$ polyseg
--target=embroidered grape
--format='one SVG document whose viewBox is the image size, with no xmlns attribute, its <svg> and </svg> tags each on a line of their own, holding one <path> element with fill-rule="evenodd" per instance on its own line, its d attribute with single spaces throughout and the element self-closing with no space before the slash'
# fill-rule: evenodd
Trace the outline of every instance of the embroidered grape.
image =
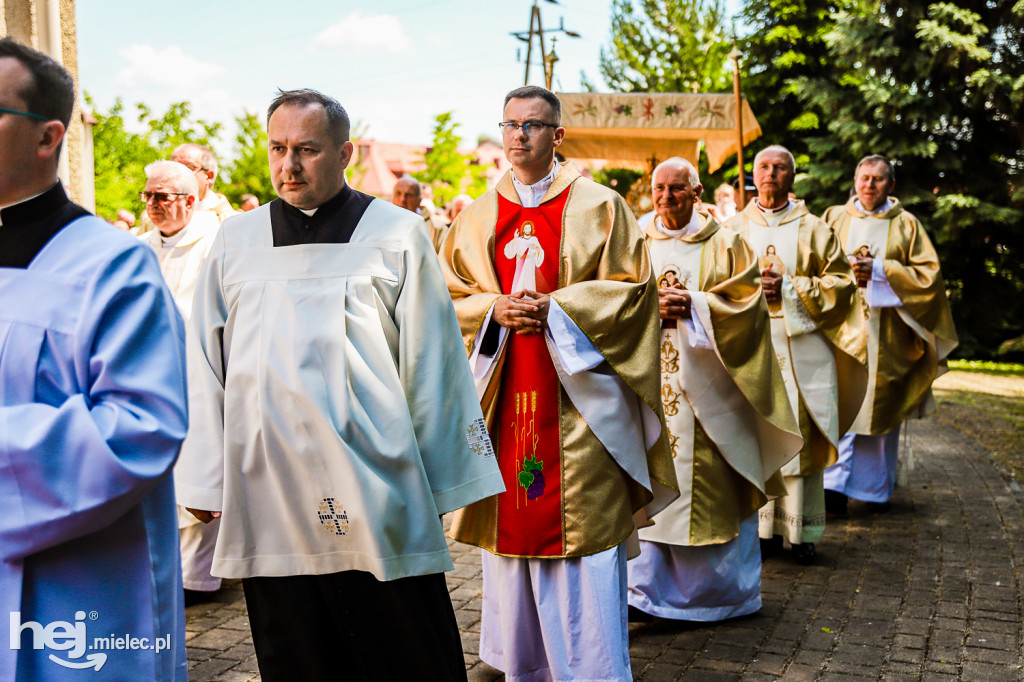
<svg viewBox="0 0 1024 682">
<path fill-rule="evenodd" d="M 544 477 L 541 471 L 533 471 L 534 480 L 527 489 L 527 498 L 532 501 L 544 493 L 545 483 Z"/>
</svg>

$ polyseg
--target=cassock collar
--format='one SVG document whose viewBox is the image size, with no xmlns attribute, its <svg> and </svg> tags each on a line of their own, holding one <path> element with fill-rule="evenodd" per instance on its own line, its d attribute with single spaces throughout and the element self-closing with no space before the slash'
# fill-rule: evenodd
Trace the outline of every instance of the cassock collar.
<svg viewBox="0 0 1024 682">
<path fill-rule="evenodd" d="M 696 207 L 693 207 L 690 220 L 682 229 L 672 230 L 666 227 L 659 216 L 654 217 L 656 228 L 663 233 L 671 237 L 677 237 L 688 236 L 694 234 L 700 230 L 701 224 Z"/>
<path fill-rule="evenodd" d="M 72 221 L 90 214 L 86 210 L 70 201 L 62 185 L 59 181 L 48 190 L 37 196 L 0 210 L 0 218 L 3 224 L 0 228 L 0 267 L 27 268 L 36 256 L 61 229 Z"/>
<path fill-rule="evenodd" d="M 352 190 L 346 183 L 335 196 L 315 209 L 312 213 L 297 208 L 280 199 L 270 202 L 271 222 L 274 246 L 288 246 L 317 243 L 347 243 L 360 219 L 373 198 L 360 192 Z"/>
<path fill-rule="evenodd" d="M 526 207 L 535 207 L 541 203 L 541 200 L 545 195 L 552 184 L 560 169 L 559 164 L 553 160 L 552 167 L 547 175 L 536 183 L 528 185 L 519 181 L 513 169 L 512 174 L 512 182 L 523 206 Z"/>
<path fill-rule="evenodd" d="M 845 205 L 847 211 L 853 218 L 867 218 L 871 217 L 881 219 L 890 220 L 894 218 L 904 211 L 901 203 L 898 198 L 891 196 L 887 197 L 886 205 L 882 207 L 877 211 L 873 213 L 868 213 L 864 211 L 858 199 L 854 196 L 850 197 Z"/>
<path fill-rule="evenodd" d="M 885 213 L 891 210 L 894 204 L 889 197 L 878 207 L 871 211 L 866 210 L 861 202 L 855 196 L 854 201 L 854 206 L 857 210 L 866 215 L 876 215 Z"/>
<path fill-rule="evenodd" d="M 54 212 L 64 206 L 69 200 L 59 179 L 51 188 L 41 193 L 0 209 L 0 225 L 5 225 L 11 226 L 31 222 L 42 218 Z"/>
<path fill-rule="evenodd" d="M 792 202 L 788 200 L 786 204 L 779 208 L 767 208 L 762 206 L 759 202 L 755 200 L 755 205 L 757 209 L 763 213 L 768 215 L 779 214 L 783 213 L 788 210 L 792 206 Z"/>
<path fill-rule="evenodd" d="M 297 219 L 305 221 L 310 221 L 315 220 L 318 215 L 321 222 L 328 216 L 333 213 L 347 201 L 352 192 L 351 188 L 346 183 L 342 187 L 340 191 L 325 203 L 313 209 L 311 213 L 293 206 L 282 199 L 280 200 L 283 205 L 286 214 Z"/>
<path fill-rule="evenodd" d="M 690 221 L 683 230 L 667 230 L 658 216 L 646 224 L 642 231 L 651 238 L 660 240 L 675 239 L 690 243 L 702 242 L 717 232 L 721 225 L 705 208 L 695 206 Z"/>
</svg>

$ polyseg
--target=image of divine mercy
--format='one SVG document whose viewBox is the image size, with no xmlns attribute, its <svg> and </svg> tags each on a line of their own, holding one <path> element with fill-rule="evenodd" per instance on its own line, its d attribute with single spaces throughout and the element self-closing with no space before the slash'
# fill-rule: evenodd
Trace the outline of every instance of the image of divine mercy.
<svg viewBox="0 0 1024 682">
<path fill-rule="evenodd" d="M 527 221 L 521 226 L 522 234 L 518 228 L 504 248 L 505 258 L 516 259 L 516 266 L 511 293 L 516 293 L 526 290 L 537 291 L 536 274 L 537 268 L 543 264 L 544 252 L 534 232 L 534 227 L 532 223 Z"/>
</svg>

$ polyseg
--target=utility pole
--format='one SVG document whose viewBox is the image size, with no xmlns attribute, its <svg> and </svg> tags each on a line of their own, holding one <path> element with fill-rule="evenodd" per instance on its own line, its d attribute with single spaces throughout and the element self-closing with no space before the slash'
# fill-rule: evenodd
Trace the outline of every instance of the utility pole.
<svg viewBox="0 0 1024 682">
<path fill-rule="evenodd" d="M 527 50 L 525 64 L 524 86 L 529 84 L 534 42 L 534 35 L 538 40 L 546 88 L 550 90 L 553 82 L 554 63 L 559 60 L 554 51 L 554 36 L 552 40 L 552 48 L 550 53 L 546 52 L 544 41 L 544 33 L 561 33 L 572 38 L 579 38 L 581 34 L 564 28 L 564 19 L 560 18 L 559 27 L 548 29 L 543 28 L 538 0 L 534 0 L 531 10 L 529 30 L 525 31 L 512 32 L 511 35 L 522 41 L 527 43 Z M 557 0 L 545 0 L 552 4 L 558 4 Z"/>
<path fill-rule="evenodd" d="M 735 44 L 729 55 L 734 64 L 734 85 L 736 120 L 737 142 L 737 161 L 739 173 L 739 211 L 746 207 L 746 181 L 743 156 L 742 102 L 740 84 L 740 59 L 742 55 Z"/>
</svg>

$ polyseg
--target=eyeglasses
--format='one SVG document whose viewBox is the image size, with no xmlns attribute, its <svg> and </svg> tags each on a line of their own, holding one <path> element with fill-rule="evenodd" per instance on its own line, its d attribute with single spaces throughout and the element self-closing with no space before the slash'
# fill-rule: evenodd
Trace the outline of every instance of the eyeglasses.
<svg viewBox="0 0 1024 682">
<path fill-rule="evenodd" d="M 506 121 L 497 123 L 504 134 L 510 135 L 521 129 L 526 136 L 538 133 L 546 127 L 557 128 L 557 125 L 535 121 L 528 121 L 520 124 L 515 122 Z"/>
<path fill-rule="evenodd" d="M 0 107 L 0 113 L 5 113 L 15 115 L 19 115 L 43 121 L 47 121 L 52 120 L 47 117 L 39 114 L 23 111 Z"/>
<path fill-rule="evenodd" d="M 175 197 L 185 196 L 189 196 L 189 193 L 173 192 L 154 192 L 144 191 L 139 193 L 139 197 L 142 202 L 148 204 L 151 200 L 155 200 L 158 203 L 166 203 L 176 200 Z"/>
</svg>

